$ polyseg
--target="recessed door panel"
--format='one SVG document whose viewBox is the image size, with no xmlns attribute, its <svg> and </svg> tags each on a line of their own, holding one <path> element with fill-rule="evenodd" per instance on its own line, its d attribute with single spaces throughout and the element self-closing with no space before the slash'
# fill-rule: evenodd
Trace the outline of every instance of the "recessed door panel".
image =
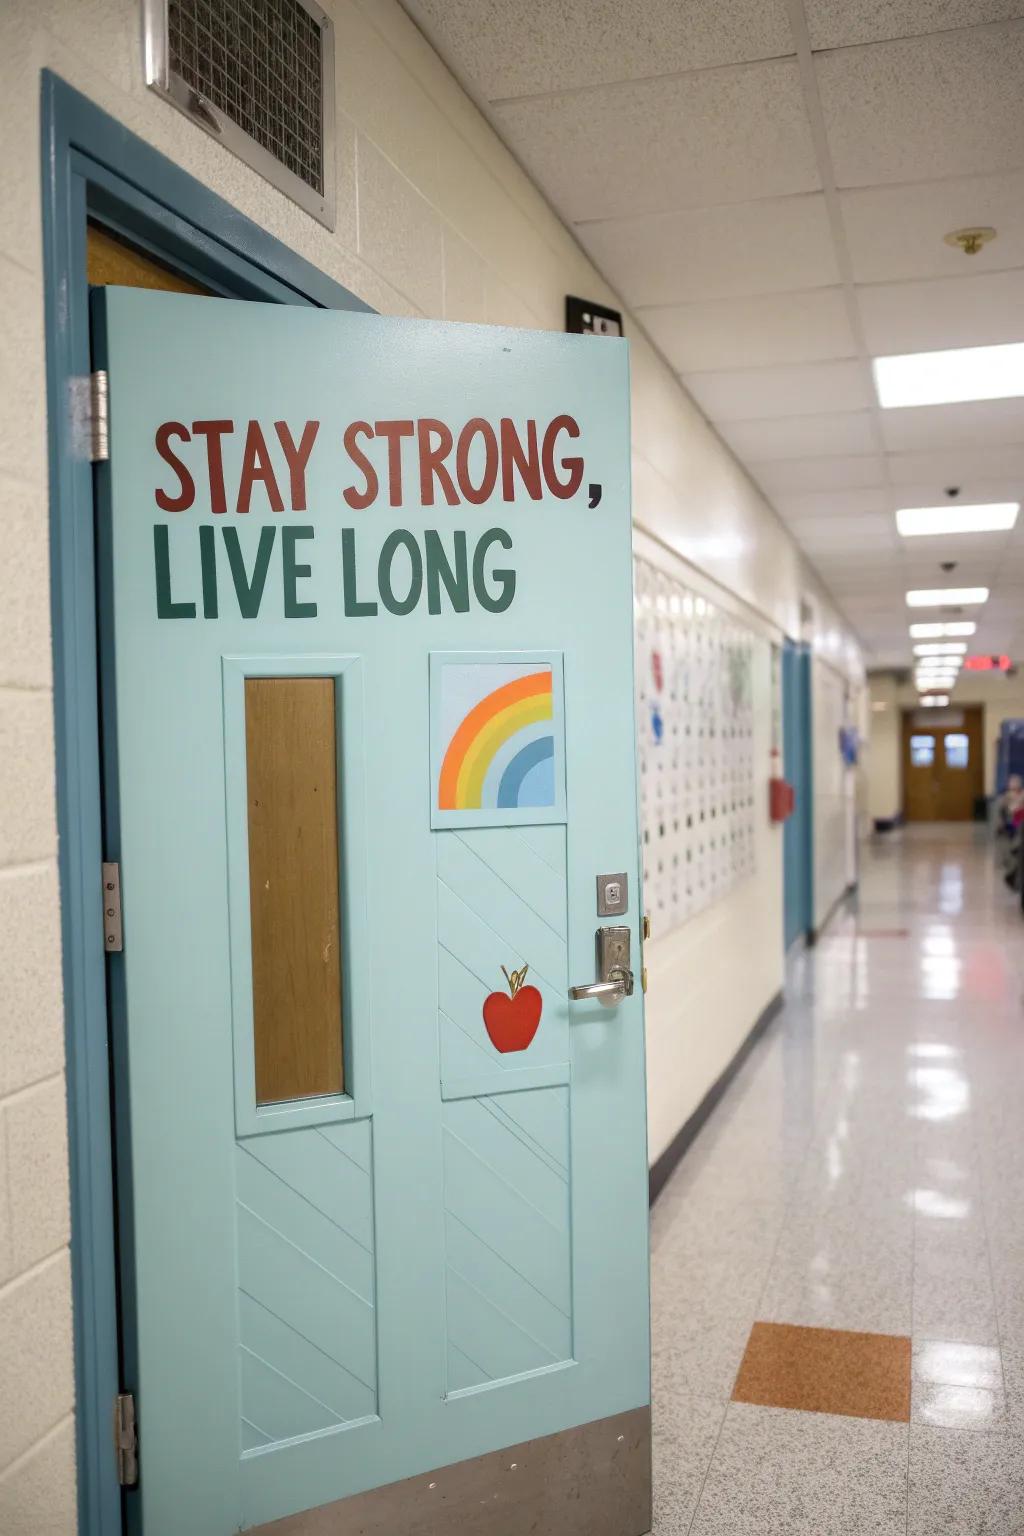
<svg viewBox="0 0 1024 1536">
<path fill-rule="evenodd" d="M 573 1357 L 568 1088 L 549 1088 L 455 1100 L 443 1109 L 445 1195 L 447 1394 L 475 1388 L 495 1389 L 523 1375 L 570 1363 Z"/>
</svg>

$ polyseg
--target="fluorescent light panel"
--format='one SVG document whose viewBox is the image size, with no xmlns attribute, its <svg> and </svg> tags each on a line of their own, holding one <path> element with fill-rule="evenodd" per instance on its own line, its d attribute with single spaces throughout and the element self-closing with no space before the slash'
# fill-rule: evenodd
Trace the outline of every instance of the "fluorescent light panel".
<svg viewBox="0 0 1024 1536">
<path fill-rule="evenodd" d="M 937 639 L 946 637 L 965 636 L 973 636 L 978 626 L 972 621 L 944 623 L 918 623 L 909 625 L 909 632 L 912 639 Z"/>
<path fill-rule="evenodd" d="M 879 404 L 886 409 L 1007 398 L 1024 395 L 1024 342 L 989 346 L 887 356 L 874 359 L 872 365 Z"/>
<path fill-rule="evenodd" d="M 950 701 L 948 695 L 932 695 L 919 700 L 924 707 L 947 707 Z"/>
<path fill-rule="evenodd" d="M 938 657 L 961 656 L 966 653 L 967 647 L 965 642 L 945 642 L 933 643 L 929 642 L 915 645 L 914 650 L 915 655 L 921 657 Z"/>
<path fill-rule="evenodd" d="M 906 604 L 911 607 L 930 607 L 975 605 L 987 602 L 989 595 L 989 589 L 985 587 L 968 588 L 918 589 L 906 591 Z"/>
<path fill-rule="evenodd" d="M 1020 506 L 1017 502 L 984 504 L 956 504 L 933 507 L 904 508 L 897 510 L 895 515 L 898 533 L 904 537 L 931 536 L 1012 530 L 1016 522 Z"/>
</svg>

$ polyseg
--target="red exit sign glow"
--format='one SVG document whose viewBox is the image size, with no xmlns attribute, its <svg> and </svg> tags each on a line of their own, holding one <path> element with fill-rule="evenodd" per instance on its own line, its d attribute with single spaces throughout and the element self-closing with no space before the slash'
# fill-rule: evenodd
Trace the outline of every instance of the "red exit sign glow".
<svg viewBox="0 0 1024 1536">
<path fill-rule="evenodd" d="M 1011 665 L 1010 658 L 1006 655 L 1000 655 L 986 656 L 981 655 L 966 657 L 963 664 L 965 671 L 1008 671 Z"/>
</svg>

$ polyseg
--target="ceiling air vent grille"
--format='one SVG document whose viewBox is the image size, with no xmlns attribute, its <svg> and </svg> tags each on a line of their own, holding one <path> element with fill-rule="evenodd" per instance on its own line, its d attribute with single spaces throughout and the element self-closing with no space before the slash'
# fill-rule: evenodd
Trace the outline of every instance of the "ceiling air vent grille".
<svg viewBox="0 0 1024 1536">
<path fill-rule="evenodd" d="M 334 225 L 334 148 L 333 29 L 329 18 L 310 0 L 145 0 L 148 81 L 195 121 L 330 228 Z"/>
</svg>

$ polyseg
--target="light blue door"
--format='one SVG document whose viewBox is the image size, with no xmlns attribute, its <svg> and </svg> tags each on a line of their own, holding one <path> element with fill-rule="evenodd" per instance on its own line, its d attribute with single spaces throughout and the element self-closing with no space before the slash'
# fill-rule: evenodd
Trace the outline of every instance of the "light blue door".
<svg viewBox="0 0 1024 1536">
<path fill-rule="evenodd" d="M 786 949 L 800 936 L 809 934 L 813 927 L 813 792 L 811 690 L 810 656 L 805 645 L 798 646 L 787 640 L 783 652 L 783 727 L 784 773 L 795 794 L 794 812 L 784 824 L 784 940 Z"/>
<path fill-rule="evenodd" d="M 639 978 L 640 915 L 633 712 L 627 353 L 622 343 L 110 289 L 97 319 L 110 379 L 111 456 L 101 527 L 109 856 L 121 860 L 125 950 L 110 960 L 128 1061 L 122 1103 L 131 1361 L 140 1422 L 140 1486 L 129 1498 L 144 1536 L 222 1536 L 649 1404 L 645 1096 L 642 993 L 570 1002 L 568 987 L 596 980 L 595 930 L 626 925 Z M 596 876 L 620 874 L 617 915 L 598 916 Z M 549 1531 L 564 1529 L 554 1486 Z M 624 1514 L 622 1536 L 647 1528 Z"/>
</svg>

